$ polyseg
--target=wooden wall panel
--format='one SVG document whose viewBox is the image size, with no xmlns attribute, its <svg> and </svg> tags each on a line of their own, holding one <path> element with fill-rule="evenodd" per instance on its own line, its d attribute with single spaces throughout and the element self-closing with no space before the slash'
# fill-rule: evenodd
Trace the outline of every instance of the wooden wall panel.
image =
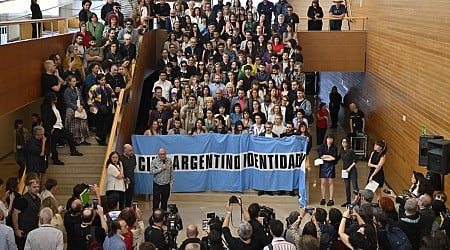
<svg viewBox="0 0 450 250">
<path fill-rule="evenodd" d="M 156 66 L 156 62 L 160 57 L 160 47 L 156 48 L 158 44 L 163 44 L 162 40 L 157 40 L 164 36 L 161 34 L 167 35 L 166 31 L 156 30 L 157 31 L 146 32 L 143 38 L 139 55 L 135 69 L 135 74 L 132 89 L 130 95 L 129 101 L 124 108 L 124 110 L 120 125 L 120 133 L 118 136 L 116 145 L 122 145 L 126 143 L 131 143 L 131 135 L 134 134 L 136 123 L 138 117 L 142 91 L 145 79 L 153 72 Z M 118 146 L 116 150 L 122 153 L 122 147 Z"/>
<path fill-rule="evenodd" d="M 17 109 L 32 102 L 41 97 L 41 85 L 40 80 L 43 69 L 43 62 L 53 53 L 65 54 L 66 47 L 70 44 L 72 38 L 72 34 L 63 35 L 47 38 L 8 44 L 0 46 L 0 53 L 2 56 L 2 62 L 0 65 L 0 75 L 2 75 L 2 86 L 0 89 L 0 96 L 2 96 L 2 105 L 0 105 L 0 116 Z"/>
<path fill-rule="evenodd" d="M 298 32 L 298 39 L 299 43 L 302 47 L 302 53 L 304 57 L 304 71 L 308 72 L 313 71 L 324 71 L 347 72 L 361 72 L 365 71 L 366 31 L 334 32 L 322 31 L 324 32 Z"/>
<path fill-rule="evenodd" d="M 370 140 L 384 139 L 388 142 L 389 148 L 388 158 L 385 169 L 387 181 L 394 189 L 398 190 L 409 187 L 411 174 L 413 170 L 425 172 L 424 168 L 418 166 L 418 143 L 422 125 L 427 126 L 427 134 L 439 134 L 450 140 L 450 100 L 450 69 L 450 27 L 448 23 L 448 14 L 442 1 L 421 1 L 382 0 L 378 1 L 364 1 L 361 9 L 358 5 L 352 9 L 354 15 L 369 17 L 367 36 L 366 67 L 365 79 L 361 82 L 352 81 L 352 74 L 343 75 L 349 79 L 344 81 L 345 87 L 352 90 L 350 99 L 355 100 L 368 117 L 368 128 Z M 446 176 L 446 193 L 450 195 L 450 177 Z M 406 115 L 406 121 L 402 120 L 402 115 Z"/>
</svg>

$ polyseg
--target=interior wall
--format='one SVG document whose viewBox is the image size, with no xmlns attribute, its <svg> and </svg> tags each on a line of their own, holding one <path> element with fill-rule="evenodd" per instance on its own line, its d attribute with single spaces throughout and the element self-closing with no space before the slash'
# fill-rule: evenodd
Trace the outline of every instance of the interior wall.
<svg viewBox="0 0 450 250">
<path fill-rule="evenodd" d="M 28 129 L 30 136 L 32 132 L 31 129 L 31 115 L 36 112 L 40 113 L 39 112 L 40 108 L 40 104 L 42 99 L 40 99 L 15 111 L 4 115 L 0 117 L 0 138 L 5 138 L 0 145 L 0 158 L 4 157 L 14 150 L 14 137 L 15 135 L 13 131 L 14 129 L 14 123 L 16 119 L 21 119 L 24 123 L 24 127 Z"/>
<path fill-rule="evenodd" d="M 364 81 L 357 85 L 350 80 L 346 82 L 348 89 L 353 88 L 353 98 L 368 117 L 368 130 L 370 140 L 385 139 L 388 144 L 388 156 L 385 168 L 387 182 L 396 190 L 404 189 L 410 186 L 410 177 L 413 170 L 424 172 L 427 171 L 418 165 L 418 144 L 422 126 L 426 126 L 426 134 L 439 134 L 450 140 L 450 111 L 449 107 L 450 85 L 450 49 L 450 27 L 447 22 L 448 14 L 443 2 L 434 0 L 428 1 L 382 0 L 378 1 L 364 1 L 361 7 L 354 5 L 353 14 L 357 16 L 369 16 L 367 31 L 366 72 Z M 446 185 L 445 192 L 450 195 L 450 185 Z M 450 183 L 450 177 L 446 176 L 446 183 Z"/>
<path fill-rule="evenodd" d="M 0 46 L 0 53 L 3 63 L 0 64 L 0 74 L 2 77 L 2 88 L 0 88 L 0 96 L 2 96 L 2 105 L 0 105 L 0 116 L 20 108 L 33 102 L 42 96 L 41 91 L 41 76 L 43 72 L 43 63 L 51 54 L 56 53 L 61 55 L 65 55 L 66 48 L 70 44 L 73 34 L 67 34 L 63 35 L 14 43 Z"/>
<path fill-rule="evenodd" d="M 40 114 L 40 105 L 42 101 L 41 87 L 41 83 L 40 79 L 43 71 L 43 62 L 53 53 L 65 54 L 65 49 L 72 39 L 72 34 L 64 35 L 9 44 L 0 46 L 0 52 L 3 62 L 0 66 L 0 74 L 2 77 L 2 86 L 0 89 L 0 95 L 2 98 L 0 108 L 0 138 L 6 138 L 0 145 L 0 158 L 6 155 L 13 151 L 13 127 L 15 119 L 23 119 L 25 127 L 31 128 L 31 114 L 36 112 Z"/>
</svg>

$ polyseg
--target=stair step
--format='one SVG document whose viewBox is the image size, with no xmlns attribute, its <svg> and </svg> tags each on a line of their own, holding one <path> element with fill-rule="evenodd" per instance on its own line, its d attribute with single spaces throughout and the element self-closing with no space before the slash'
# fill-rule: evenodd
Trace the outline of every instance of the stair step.
<svg viewBox="0 0 450 250">
<path fill-rule="evenodd" d="M 95 183 L 99 181 L 100 173 L 86 174 L 88 173 L 69 174 L 61 173 L 57 174 L 53 173 L 47 173 L 47 178 L 52 178 L 56 179 L 59 183 L 64 183 L 71 184 L 71 183 L 75 184 L 83 182 L 84 183 Z"/>
<path fill-rule="evenodd" d="M 82 162 L 84 163 L 71 164 L 67 164 L 59 166 L 55 165 L 51 165 L 47 170 L 47 174 L 77 174 L 81 173 L 92 174 L 100 174 L 102 168 L 101 163 L 86 163 Z"/>
<path fill-rule="evenodd" d="M 82 153 L 87 155 L 88 154 L 105 154 L 107 147 L 105 146 L 100 146 L 95 144 L 91 144 L 93 145 L 87 146 L 83 145 L 77 146 L 77 150 Z M 70 154 L 70 148 L 67 144 L 66 146 L 62 148 L 58 148 L 58 153 L 63 154 Z"/>
<path fill-rule="evenodd" d="M 82 156 L 72 156 L 68 153 L 66 154 L 59 154 L 58 158 L 66 164 L 75 164 L 86 163 L 97 164 L 102 165 L 105 157 L 105 153 L 101 154 L 99 153 L 95 154 L 89 153 L 85 154 Z M 53 162 L 51 159 L 49 162 L 50 166 L 51 164 L 52 166 Z"/>
</svg>

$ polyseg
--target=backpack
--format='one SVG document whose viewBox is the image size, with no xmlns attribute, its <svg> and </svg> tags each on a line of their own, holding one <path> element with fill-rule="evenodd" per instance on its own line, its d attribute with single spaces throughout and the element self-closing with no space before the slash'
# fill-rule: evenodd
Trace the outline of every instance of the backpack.
<svg viewBox="0 0 450 250">
<path fill-rule="evenodd" d="M 93 226 L 91 226 L 90 229 L 90 236 L 88 240 L 86 245 L 88 250 L 103 250 L 103 246 L 98 240 L 96 237 L 95 231 L 95 227 Z"/>
<path fill-rule="evenodd" d="M 386 232 L 389 243 L 392 249 L 401 250 L 408 250 L 412 249 L 412 246 L 408 238 L 404 232 L 398 227 L 387 224 L 386 227 Z"/>
</svg>

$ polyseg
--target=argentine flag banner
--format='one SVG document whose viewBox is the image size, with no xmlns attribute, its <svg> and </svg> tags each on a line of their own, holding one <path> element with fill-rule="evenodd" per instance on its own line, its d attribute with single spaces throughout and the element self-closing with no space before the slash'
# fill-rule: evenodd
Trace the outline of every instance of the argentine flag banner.
<svg viewBox="0 0 450 250">
<path fill-rule="evenodd" d="M 306 190 L 305 155 L 307 144 L 306 138 L 301 136 L 294 136 L 277 139 L 262 137 L 255 137 L 249 133 L 240 135 L 207 133 L 198 135 L 171 135 L 155 136 L 133 135 L 132 142 L 137 161 L 137 166 L 135 170 L 135 194 L 152 194 L 153 177 L 150 173 L 151 162 L 157 155 L 158 149 L 162 147 L 166 149 L 168 157 L 172 159 L 175 172 L 175 178 L 173 192 L 200 192 L 208 190 L 219 191 L 241 192 L 247 189 L 274 191 L 299 189 L 300 203 L 306 204 Z"/>
</svg>

